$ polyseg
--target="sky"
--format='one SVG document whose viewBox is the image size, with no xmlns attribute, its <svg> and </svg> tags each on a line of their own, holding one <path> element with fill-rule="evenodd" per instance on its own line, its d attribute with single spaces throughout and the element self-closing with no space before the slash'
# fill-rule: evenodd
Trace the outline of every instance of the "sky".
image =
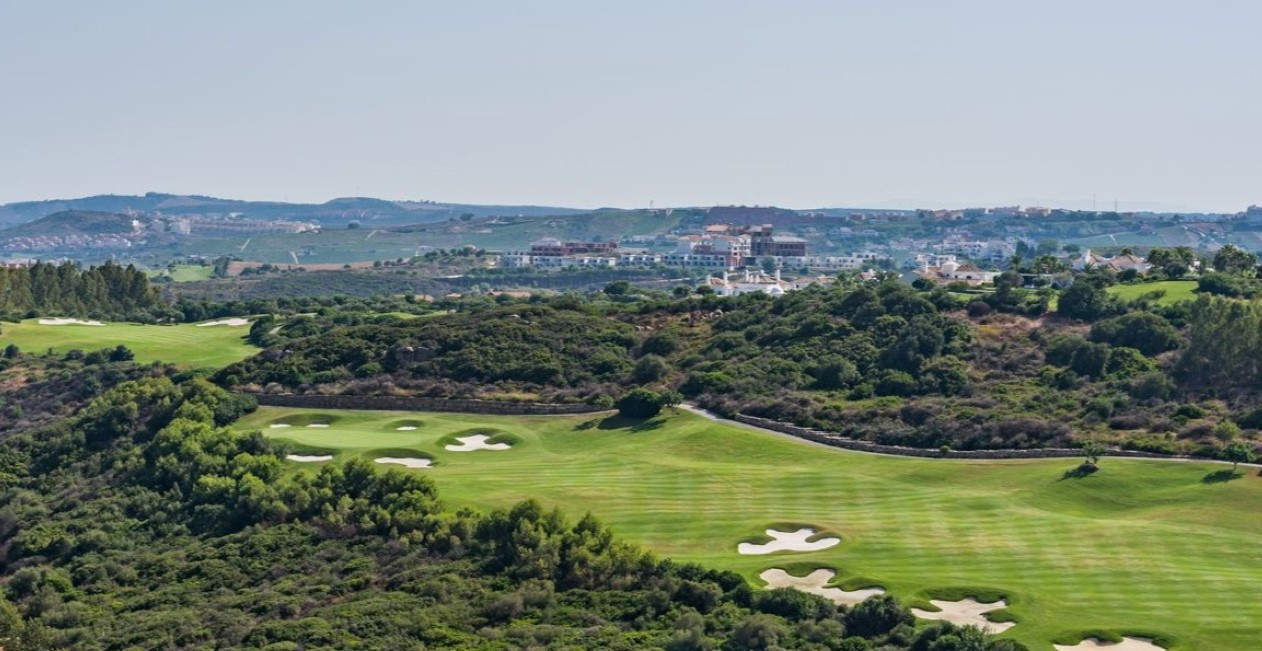
<svg viewBox="0 0 1262 651">
<path fill-rule="evenodd" d="M 321 201 L 340 196 L 587 207 L 717 205 L 936 207 L 1012 204 L 1139 209 L 1237 211 L 1262 200 L 1262 3 L 1252 0 L 839 0 L 823 2 L 721 0 L 450 1 L 74 1 L 6 0 L 0 4 L 0 202 L 156 191 L 266 200 Z"/>
</svg>

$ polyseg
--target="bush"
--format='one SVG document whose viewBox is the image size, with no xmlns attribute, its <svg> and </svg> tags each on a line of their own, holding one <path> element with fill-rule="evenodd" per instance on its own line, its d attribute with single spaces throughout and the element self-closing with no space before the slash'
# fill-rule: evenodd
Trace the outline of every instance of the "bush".
<svg viewBox="0 0 1262 651">
<path fill-rule="evenodd" d="M 1129 385 L 1128 392 L 1133 398 L 1140 400 L 1163 400 L 1168 399 L 1173 395 L 1176 388 L 1175 383 L 1163 372 L 1150 372 L 1135 377 Z"/>
<path fill-rule="evenodd" d="M 987 302 L 976 300 L 967 304 L 967 312 L 970 317 L 977 318 L 983 317 L 991 313 L 993 309 Z"/>
<path fill-rule="evenodd" d="M 680 347 L 680 339 L 677 333 L 671 330 L 661 330 L 651 335 L 642 342 L 641 347 L 641 354 L 654 354 L 662 356 L 667 356 L 677 351 Z"/>
<path fill-rule="evenodd" d="M 670 367 L 664 358 L 655 354 L 648 354 L 638 360 L 635 365 L 632 374 L 633 379 L 639 383 L 646 383 L 658 381 L 666 376 L 670 371 Z"/>
<path fill-rule="evenodd" d="M 1177 330 L 1164 317 L 1148 312 L 1133 312 L 1122 316 L 1097 322 L 1091 329 L 1090 336 L 1092 341 L 1136 349 L 1149 357 L 1178 347 L 1179 337 Z"/>
<path fill-rule="evenodd" d="M 658 415 L 665 404 L 663 396 L 657 392 L 642 388 L 638 388 L 630 391 L 617 401 L 616 405 L 620 415 L 630 418 L 641 419 L 650 418 Z"/>
<path fill-rule="evenodd" d="M 854 607 L 846 614 L 844 623 L 847 631 L 852 634 L 870 638 L 886 634 L 901 625 L 913 625 L 915 620 L 911 612 L 901 605 L 893 596 L 887 594 L 869 598 Z"/>
<path fill-rule="evenodd" d="M 879 376 L 874 388 L 876 395 L 883 396 L 911 396 L 918 390 L 918 384 L 914 378 L 906 372 L 886 369 Z"/>
</svg>

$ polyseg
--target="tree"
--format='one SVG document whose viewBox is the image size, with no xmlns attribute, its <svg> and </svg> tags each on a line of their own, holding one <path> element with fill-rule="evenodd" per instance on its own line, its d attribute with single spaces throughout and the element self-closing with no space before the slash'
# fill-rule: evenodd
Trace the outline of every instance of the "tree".
<svg viewBox="0 0 1262 651">
<path fill-rule="evenodd" d="M 1086 277 L 1077 280 L 1068 288 L 1062 292 L 1059 301 L 1057 311 L 1066 317 L 1088 321 L 1093 321 L 1109 314 L 1115 309 L 1115 303 L 1103 288 Z"/>
<path fill-rule="evenodd" d="M 869 598 L 855 606 L 846 614 L 844 623 L 847 632 L 864 637 L 874 637 L 888 633 L 901 625 L 914 625 L 914 616 L 891 595 L 885 594 Z"/>
<path fill-rule="evenodd" d="M 670 368 L 665 359 L 658 355 L 654 354 L 647 354 L 636 362 L 632 375 L 633 379 L 637 382 L 642 383 L 654 382 L 663 378 L 670 372 Z"/>
<path fill-rule="evenodd" d="M 1246 251 L 1232 244 L 1225 244 L 1215 255 L 1213 259 L 1213 265 L 1216 271 L 1247 277 L 1256 276 L 1258 261 L 1257 255 Z"/>
<path fill-rule="evenodd" d="M 620 414 L 625 417 L 639 419 L 651 418 L 659 414 L 665 403 L 663 396 L 655 391 L 643 388 L 636 388 L 625 394 L 617 401 L 616 406 Z"/>
<path fill-rule="evenodd" d="M 1253 463 L 1257 458 L 1257 454 L 1255 448 L 1249 444 L 1241 441 L 1236 441 L 1227 445 L 1222 449 L 1221 456 L 1223 460 L 1233 463 L 1232 470 L 1234 473 L 1240 463 Z"/>
<path fill-rule="evenodd" d="M 613 296 L 620 296 L 629 293 L 631 286 L 629 282 L 625 280 L 619 280 L 610 283 L 605 286 L 603 291 L 606 295 Z"/>
<path fill-rule="evenodd" d="M 1107 453 L 1108 449 L 1104 444 L 1093 439 L 1085 442 L 1082 446 L 1081 450 L 1088 464 L 1094 466 L 1098 464 L 1100 458 Z"/>
<path fill-rule="evenodd" d="M 134 353 L 124 345 L 120 344 L 110 351 L 109 357 L 110 361 L 129 361 L 134 359 Z"/>
<path fill-rule="evenodd" d="M 5 347 L 4 352 L 4 357 L 7 359 L 12 359 L 16 357 L 20 354 L 20 350 L 17 345 L 11 343 Z"/>
<path fill-rule="evenodd" d="M 1093 325 L 1089 336 L 1092 341 L 1137 349 L 1145 355 L 1151 356 L 1177 348 L 1179 341 L 1178 331 L 1162 316 L 1148 312 L 1133 312 L 1118 317 L 1100 321 Z"/>
</svg>

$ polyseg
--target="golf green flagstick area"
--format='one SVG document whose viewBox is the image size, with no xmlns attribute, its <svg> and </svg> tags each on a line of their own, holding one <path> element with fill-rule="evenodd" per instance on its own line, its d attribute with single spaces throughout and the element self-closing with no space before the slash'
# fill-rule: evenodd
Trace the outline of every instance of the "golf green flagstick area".
<svg viewBox="0 0 1262 651">
<path fill-rule="evenodd" d="M 334 460 L 405 456 L 409 451 L 433 460 L 434 467 L 412 470 L 433 478 L 448 505 L 490 509 L 532 498 L 576 516 L 590 510 L 624 539 L 671 558 L 739 572 L 760 587 L 759 573 L 781 567 L 800 577 L 819 567 L 837 571 L 833 584 L 848 590 L 879 586 L 911 605 L 932 610 L 928 600 L 1005 599 L 1009 608 L 988 614 L 995 621 L 1016 621 L 1004 634 L 1041 651 L 1090 636 L 1155 638 L 1166 649 L 1254 650 L 1262 627 L 1262 482 L 1255 469 L 1212 464 L 1105 458 L 1098 473 L 1081 479 L 1068 475 L 1076 460 L 967 461 L 885 457 L 828 449 L 679 412 L 639 423 L 598 415 L 546 417 L 261 408 L 233 426 L 293 443 L 296 454 L 334 454 Z M 802 525 L 840 538 L 842 543 L 816 552 L 740 555 L 739 542 L 766 542 L 765 529 L 794 530 Z M 447 451 L 443 442 L 468 431 L 486 433 L 503 431 L 509 450 Z M 292 472 L 313 472 L 321 463 L 292 463 Z"/>
<path fill-rule="evenodd" d="M 248 325 L 203 325 L 194 324 L 152 325 L 125 323 L 106 323 L 102 325 L 84 325 L 80 323 L 67 323 L 60 325 L 41 324 L 40 320 L 51 321 L 56 319 L 46 318 L 0 324 L 0 347 L 15 343 L 24 352 L 41 353 L 51 349 L 59 354 L 76 348 L 86 352 L 123 345 L 132 350 L 137 361 L 143 363 L 160 361 L 191 368 L 218 368 L 245 358 L 258 352 L 258 348 L 247 343 L 244 338 L 249 331 Z"/>
</svg>

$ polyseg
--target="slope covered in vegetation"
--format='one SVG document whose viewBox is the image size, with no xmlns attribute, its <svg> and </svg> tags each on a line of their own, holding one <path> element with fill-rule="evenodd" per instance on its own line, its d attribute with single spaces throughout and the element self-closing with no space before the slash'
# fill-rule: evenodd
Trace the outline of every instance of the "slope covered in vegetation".
<svg viewBox="0 0 1262 651">
<path fill-rule="evenodd" d="M 216 379 L 226 386 L 252 391 L 446 396 L 584 402 L 607 407 L 634 388 L 675 393 L 724 414 L 744 413 L 825 429 L 880 443 L 954 449 L 1058 447 L 1093 439 L 1142 450 L 1215 456 L 1232 440 L 1253 441 L 1262 422 L 1256 392 L 1238 390 L 1259 375 L 1249 361 L 1262 357 L 1262 345 L 1253 334 L 1256 307 L 1210 296 L 1169 306 L 1120 302 L 1089 277 L 1061 296 L 1062 315 L 1021 316 L 939 290 L 919 291 L 894 282 L 816 287 L 775 298 L 757 293 L 740 297 L 628 295 L 623 287 L 606 296 L 462 303 L 460 313 L 418 321 L 341 327 L 326 318 L 327 329 L 282 329 L 261 355 L 223 370 Z M 999 308 L 1023 305 L 1025 298 L 995 294 Z"/>
<path fill-rule="evenodd" d="M 741 576 L 662 561 L 614 539 L 591 517 L 573 523 L 528 501 L 487 515 L 443 509 L 432 482 L 415 474 L 380 472 L 364 461 L 328 466 L 316 474 L 285 474 L 278 450 L 258 434 L 239 434 L 220 428 L 251 408 L 250 401 L 232 397 L 203 381 L 160 378 L 122 383 L 88 404 L 76 417 L 11 436 L 0 443 L 1 634 L 6 649 L 191 649 L 478 648 L 867 649 L 874 643 L 889 649 L 1018 649 L 1013 643 L 988 641 L 975 630 L 941 626 L 913 631 L 909 612 L 892 599 L 876 599 L 850 610 L 790 589 L 755 594 Z"/>
</svg>

